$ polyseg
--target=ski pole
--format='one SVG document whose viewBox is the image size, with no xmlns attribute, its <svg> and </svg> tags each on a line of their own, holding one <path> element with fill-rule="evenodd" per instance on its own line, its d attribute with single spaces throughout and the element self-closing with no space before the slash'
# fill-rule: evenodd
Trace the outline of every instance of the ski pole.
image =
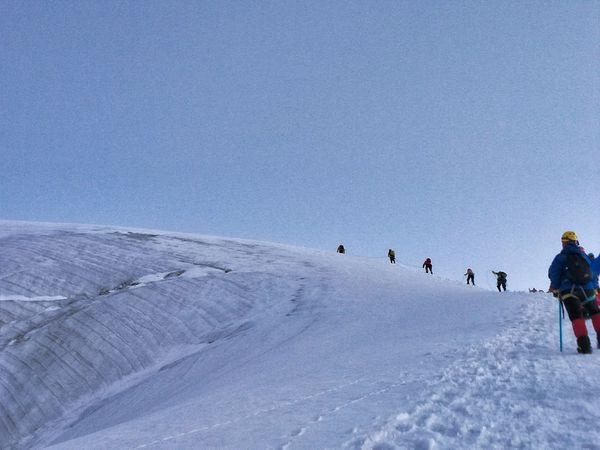
<svg viewBox="0 0 600 450">
<path fill-rule="evenodd" d="M 563 352 L 563 340 L 562 321 L 562 316 L 563 310 L 562 301 L 563 300 L 559 299 L 559 325 L 560 345 L 560 352 Z"/>
</svg>

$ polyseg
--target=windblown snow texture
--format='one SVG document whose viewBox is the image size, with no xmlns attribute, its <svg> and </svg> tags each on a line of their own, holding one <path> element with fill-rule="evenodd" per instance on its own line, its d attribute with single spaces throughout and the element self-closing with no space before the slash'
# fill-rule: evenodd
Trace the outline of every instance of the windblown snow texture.
<svg viewBox="0 0 600 450">
<path fill-rule="evenodd" d="M 558 354 L 555 300 L 542 294 L 496 293 L 468 287 L 382 260 L 358 258 L 264 243 L 137 230 L 1 222 L 0 233 L 0 448 L 284 448 L 507 448 L 598 448 L 600 400 L 594 394 L 600 374 L 598 355 L 576 356 L 573 337 L 566 333 L 567 354 Z"/>
</svg>

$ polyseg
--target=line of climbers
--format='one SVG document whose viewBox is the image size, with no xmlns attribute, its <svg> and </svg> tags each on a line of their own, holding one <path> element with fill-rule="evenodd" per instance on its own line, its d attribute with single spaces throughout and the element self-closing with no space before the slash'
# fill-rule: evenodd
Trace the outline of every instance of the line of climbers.
<svg viewBox="0 0 600 450">
<path fill-rule="evenodd" d="M 556 297 L 566 309 L 577 341 L 577 352 L 585 354 L 593 353 L 586 324 L 586 318 L 590 318 L 596 334 L 597 346 L 600 350 L 600 287 L 599 283 L 600 271 L 600 258 L 595 258 L 593 253 L 586 254 L 585 250 L 581 245 L 575 232 L 566 230 L 561 237 L 562 250 L 553 260 L 548 271 L 550 286 L 548 290 Z M 506 291 L 507 275 L 504 271 L 492 271 L 497 280 L 497 288 L 499 292 Z M 433 274 L 433 268 L 431 258 L 427 258 L 422 265 L 426 273 Z M 466 272 L 467 284 L 475 284 L 475 272 L 469 267 Z M 395 264 L 395 253 L 394 249 L 388 249 L 388 256 L 390 263 Z M 343 245 L 339 245 L 337 252 L 345 255 L 345 249 Z M 539 292 L 535 288 L 528 292 Z"/>
<path fill-rule="evenodd" d="M 492 273 L 496 276 L 497 280 L 497 288 L 500 293 L 502 290 L 506 291 L 507 275 L 505 272 L 501 271 L 496 272 L 492 270 Z M 426 273 L 433 275 L 433 267 L 431 258 L 428 257 L 422 264 L 422 268 L 424 268 Z M 474 287 L 475 283 L 475 275 L 474 271 L 470 268 L 468 268 L 466 273 L 463 275 L 467 277 L 467 285 L 472 284 Z M 393 249 L 389 249 L 387 255 L 389 259 L 391 264 L 396 264 L 395 253 Z M 347 253 L 346 252 L 344 245 L 340 244 L 337 249 L 337 253 L 343 254 Z"/>
</svg>

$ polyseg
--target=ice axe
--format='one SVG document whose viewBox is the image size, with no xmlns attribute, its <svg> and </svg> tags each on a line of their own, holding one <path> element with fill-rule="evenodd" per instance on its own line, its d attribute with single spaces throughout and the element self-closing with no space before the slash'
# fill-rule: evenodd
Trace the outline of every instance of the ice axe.
<svg viewBox="0 0 600 450">
<path fill-rule="evenodd" d="M 563 304 L 561 299 L 559 297 L 559 303 L 558 301 L 559 309 L 559 336 L 560 348 L 560 352 L 563 352 L 563 334 L 562 319 L 564 315 L 564 309 Z"/>
<path fill-rule="evenodd" d="M 558 302 L 559 310 L 558 308 L 559 318 L 559 342 L 560 352 L 563 352 L 563 332 L 562 319 L 563 319 L 565 315 L 564 306 L 563 302 L 559 295 L 557 291 L 553 291 L 553 295 L 558 298 Z"/>
</svg>

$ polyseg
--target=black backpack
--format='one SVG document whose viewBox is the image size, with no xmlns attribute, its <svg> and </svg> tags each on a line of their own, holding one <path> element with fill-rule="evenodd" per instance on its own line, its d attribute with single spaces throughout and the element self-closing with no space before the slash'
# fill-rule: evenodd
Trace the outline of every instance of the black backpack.
<svg viewBox="0 0 600 450">
<path fill-rule="evenodd" d="M 576 285 L 584 285 L 592 281 L 593 277 L 590 265 L 586 258 L 580 253 L 570 253 L 566 255 L 567 260 L 566 263 L 567 278 Z"/>
</svg>

